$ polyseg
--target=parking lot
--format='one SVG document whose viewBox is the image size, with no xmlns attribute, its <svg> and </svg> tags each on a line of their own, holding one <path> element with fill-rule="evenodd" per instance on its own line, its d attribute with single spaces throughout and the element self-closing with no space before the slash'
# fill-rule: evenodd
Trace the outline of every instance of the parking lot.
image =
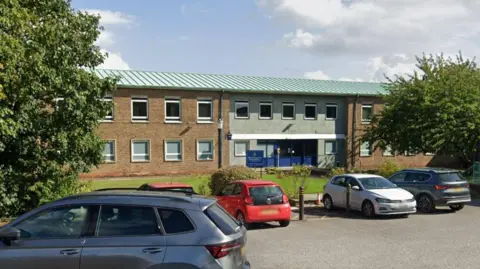
<svg viewBox="0 0 480 269">
<path fill-rule="evenodd" d="M 435 213 L 426 215 L 418 214 L 412 215 L 408 218 L 393 218 L 365 219 L 356 214 L 348 218 L 339 209 L 336 217 L 312 218 L 304 222 L 294 221 L 286 228 L 278 228 L 267 225 L 254 228 L 248 232 L 248 255 L 253 268 L 370 268 L 390 268 L 394 269 L 417 268 L 463 268 L 480 268 L 480 235 L 479 231 L 480 217 L 480 203 L 467 206 L 461 211 L 453 213 L 448 209 L 439 208 Z"/>
</svg>

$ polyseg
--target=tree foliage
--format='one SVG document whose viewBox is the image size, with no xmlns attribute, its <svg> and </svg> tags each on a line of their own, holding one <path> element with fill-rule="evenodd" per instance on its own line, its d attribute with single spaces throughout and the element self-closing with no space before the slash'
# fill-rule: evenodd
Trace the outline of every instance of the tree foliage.
<svg viewBox="0 0 480 269">
<path fill-rule="evenodd" d="M 464 59 L 460 53 L 455 59 L 442 57 L 444 55 L 417 57 L 417 70 L 413 75 L 406 77 L 397 77 L 391 80 L 385 85 L 386 93 L 383 97 L 386 105 L 382 111 L 374 116 L 371 126 L 367 128 L 363 140 L 383 149 L 389 145 L 394 152 L 424 152 L 441 153 L 461 158 L 465 161 L 470 161 L 480 137 L 480 74 L 474 60 Z"/>
<path fill-rule="evenodd" d="M 84 187 L 78 180 L 78 174 L 88 172 L 90 168 L 101 163 L 104 143 L 95 133 L 99 120 L 107 114 L 111 105 L 101 101 L 102 96 L 114 90 L 115 80 L 101 80 L 88 70 L 102 63 L 105 57 L 94 43 L 100 34 L 99 17 L 73 10 L 69 1 L 59 0 L 0 0 L 0 216 L 14 215 L 30 209 L 40 204 L 80 190 Z M 56 98 L 65 98 L 62 102 L 56 102 Z"/>
</svg>

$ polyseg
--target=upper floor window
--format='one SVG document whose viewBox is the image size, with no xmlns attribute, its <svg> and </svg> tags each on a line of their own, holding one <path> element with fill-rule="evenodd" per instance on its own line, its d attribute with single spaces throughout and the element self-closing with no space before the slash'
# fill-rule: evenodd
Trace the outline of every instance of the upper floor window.
<svg viewBox="0 0 480 269">
<path fill-rule="evenodd" d="M 168 121 L 180 121 L 181 119 L 181 100 L 178 98 L 166 98 L 165 101 L 165 120 Z"/>
<path fill-rule="evenodd" d="M 362 104 L 361 109 L 361 121 L 364 122 L 370 122 L 373 116 L 373 105 L 371 104 Z"/>
<path fill-rule="evenodd" d="M 98 223 L 98 236 L 142 236 L 158 234 L 160 233 L 154 209 L 149 207 L 127 206 L 105 205 L 100 208 L 100 220 Z"/>
<path fill-rule="evenodd" d="M 272 102 L 270 101 L 261 101 L 259 104 L 259 119 L 272 119 Z"/>
<path fill-rule="evenodd" d="M 212 100 L 206 99 L 199 99 L 197 102 L 197 115 L 198 121 L 210 122 L 213 121 L 213 107 Z"/>
<path fill-rule="evenodd" d="M 248 101 L 235 101 L 235 118 L 240 119 L 248 119 L 249 117 L 249 105 Z"/>
<path fill-rule="evenodd" d="M 105 162 L 115 162 L 115 141 L 111 140 L 113 141 L 107 141 L 105 144 L 103 155 Z"/>
<path fill-rule="evenodd" d="M 110 121 L 114 119 L 114 112 L 113 101 L 113 97 L 110 95 L 106 95 L 102 100 L 102 101 L 107 102 L 109 102 L 112 107 L 111 108 L 108 113 L 103 120 Z"/>
<path fill-rule="evenodd" d="M 305 106 L 304 119 L 311 120 L 315 120 L 317 117 L 317 105 L 314 103 L 306 103 Z"/>
<path fill-rule="evenodd" d="M 293 102 L 285 102 L 283 103 L 282 104 L 282 119 L 294 119 L 295 117 L 295 103 Z"/>
<path fill-rule="evenodd" d="M 144 121 L 148 120 L 148 97 L 132 97 L 131 102 L 131 106 L 132 120 L 140 120 Z"/>
<path fill-rule="evenodd" d="M 327 103 L 326 106 L 326 119 L 329 120 L 335 120 L 337 117 L 337 104 L 333 103 Z"/>
</svg>

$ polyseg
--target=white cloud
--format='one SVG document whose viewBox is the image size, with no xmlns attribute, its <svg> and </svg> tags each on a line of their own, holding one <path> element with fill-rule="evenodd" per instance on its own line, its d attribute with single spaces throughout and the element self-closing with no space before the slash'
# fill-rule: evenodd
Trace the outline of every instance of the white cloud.
<svg viewBox="0 0 480 269">
<path fill-rule="evenodd" d="M 111 32 L 103 30 L 105 31 L 101 32 L 96 42 L 97 45 L 103 48 L 108 47 L 114 44 L 115 42 L 114 37 L 116 36 Z"/>
<path fill-rule="evenodd" d="M 114 53 L 101 49 L 102 53 L 107 53 L 108 55 L 105 60 L 103 64 L 102 64 L 97 68 L 110 69 L 119 69 L 126 70 L 130 69 L 129 65 L 123 60 L 121 54 L 119 53 Z"/>
<path fill-rule="evenodd" d="M 107 10 L 89 9 L 84 10 L 90 14 L 100 15 L 100 24 L 103 25 L 110 25 L 129 24 L 133 23 L 134 19 L 134 16 L 127 14 L 126 14 L 119 12 Z"/>
<path fill-rule="evenodd" d="M 320 70 L 316 71 L 308 72 L 304 73 L 304 77 L 309 79 L 324 80 L 328 80 L 329 78 L 329 76 L 321 71 L 322 70 Z"/>
</svg>

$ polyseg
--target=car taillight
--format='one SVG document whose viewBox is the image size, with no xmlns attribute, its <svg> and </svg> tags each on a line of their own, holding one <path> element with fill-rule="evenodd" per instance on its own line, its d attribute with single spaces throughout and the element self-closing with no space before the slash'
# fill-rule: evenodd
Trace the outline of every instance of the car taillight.
<svg viewBox="0 0 480 269">
<path fill-rule="evenodd" d="M 253 205 L 254 201 L 252 197 L 251 196 L 247 196 L 246 198 L 245 196 L 245 203 L 248 205 Z"/>
<path fill-rule="evenodd" d="M 445 190 L 449 188 L 451 186 L 445 185 L 435 185 L 435 189 L 438 190 Z"/>
<path fill-rule="evenodd" d="M 283 195 L 283 196 L 282 200 L 284 204 L 287 203 L 289 203 L 289 200 L 287 195 Z"/>
<path fill-rule="evenodd" d="M 214 245 L 204 246 L 215 259 L 219 259 L 226 256 L 233 250 L 237 249 L 241 247 L 241 244 L 237 243 L 225 243 L 227 244 L 218 245 Z"/>
<path fill-rule="evenodd" d="M 466 188 L 470 188 L 470 186 L 468 182 L 466 185 Z"/>
</svg>

